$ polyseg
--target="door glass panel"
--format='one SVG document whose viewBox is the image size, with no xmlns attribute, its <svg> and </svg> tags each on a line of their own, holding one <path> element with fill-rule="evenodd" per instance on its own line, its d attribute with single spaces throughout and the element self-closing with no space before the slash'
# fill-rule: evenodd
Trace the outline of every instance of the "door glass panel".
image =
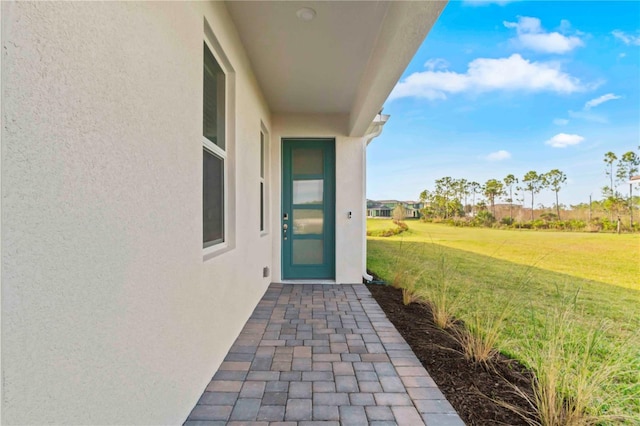
<svg viewBox="0 0 640 426">
<path fill-rule="evenodd" d="M 324 181 L 321 179 L 317 180 L 294 180 L 293 185 L 293 204 L 321 204 L 323 201 L 323 187 Z"/>
<path fill-rule="evenodd" d="M 323 175 L 323 151 L 320 149 L 296 149 L 294 148 L 292 153 L 293 171 L 293 175 L 306 174 L 310 174 Z"/>
<path fill-rule="evenodd" d="M 323 240 L 308 240 L 293 240 L 293 265 L 315 265 L 323 263 Z"/>
<path fill-rule="evenodd" d="M 322 234 L 323 230 L 323 225 L 324 219 L 322 210 L 294 209 L 293 212 L 293 233 L 297 235 L 312 234 Z"/>
</svg>

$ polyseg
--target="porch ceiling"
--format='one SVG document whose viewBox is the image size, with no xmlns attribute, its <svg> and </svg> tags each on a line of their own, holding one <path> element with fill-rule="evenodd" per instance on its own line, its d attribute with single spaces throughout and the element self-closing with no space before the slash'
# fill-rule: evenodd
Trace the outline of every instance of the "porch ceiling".
<svg viewBox="0 0 640 426">
<path fill-rule="evenodd" d="M 349 114 L 351 135 L 358 136 L 364 133 L 447 2 L 344 1 L 229 1 L 227 6 L 250 60 L 257 79 L 273 113 L 316 113 Z M 297 18 L 296 12 L 304 7 L 316 10 L 315 19 L 306 22 Z"/>
</svg>

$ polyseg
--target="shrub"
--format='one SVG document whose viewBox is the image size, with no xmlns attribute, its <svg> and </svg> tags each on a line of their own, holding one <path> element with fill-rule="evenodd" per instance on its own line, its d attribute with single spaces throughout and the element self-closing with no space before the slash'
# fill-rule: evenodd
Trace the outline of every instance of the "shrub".
<svg viewBox="0 0 640 426">
<path fill-rule="evenodd" d="M 586 229 L 587 225 L 586 221 L 575 219 L 571 219 L 568 221 L 568 225 L 569 229 L 574 230 L 582 230 Z"/>
<path fill-rule="evenodd" d="M 599 228 L 604 231 L 615 231 L 617 228 L 617 221 L 613 221 L 608 219 L 609 218 L 603 218 L 599 219 L 596 219 L 596 224 L 599 225 Z"/>
<path fill-rule="evenodd" d="M 512 226 L 514 224 L 515 220 L 513 218 L 507 217 L 505 217 L 501 219 L 500 223 L 504 225 Z"/>
<path fill-rule="evenodd" d="M 541 219 L 548 222 L 551 221 L 557 221 L 558 219 L 558 218 L 557 214 L 549 212 L 546 212 L 540 215 L 540 219 Z"/>
<path fill-rule="evenodd" d="M 403 232 L 409 229 L 408 225 L 404 222 L 400 221 L 395 221 L 394 219 L 393 223 L 397 226 L 395 227 L 382 230 L 371 231 L 367 231 L 367 236 L 388 237 L 401 234 Z"/>
<path fill-rule="evenodd" d="M 393 223 L 394 223 L 403 231 L 407 231 L 409 228 L 407 224 L 403 221 L 394 220 Z"/>
<path fill-rule="evenodd" d="M 477 213 L 472 222 L 474 226 L 484 226 L 488 227 L 492 225 L 495 221 L 495 217 L 487 210 L 482 210 Z"/>
<path fill-rule="evenodd" d="M 536 229 L 548 229 L 548 223 L 543 220 L 539 219 L 535 219 L 535 220 L 531 222 L 531 228 Z"/>
<path fill-rule="evenodd" d="M 602 229 L 602 225 L 597 220 L 593 220 L 587 224 L 585 228 L 586 231 L 589 232 L 600 232 Z"/>
</svg>

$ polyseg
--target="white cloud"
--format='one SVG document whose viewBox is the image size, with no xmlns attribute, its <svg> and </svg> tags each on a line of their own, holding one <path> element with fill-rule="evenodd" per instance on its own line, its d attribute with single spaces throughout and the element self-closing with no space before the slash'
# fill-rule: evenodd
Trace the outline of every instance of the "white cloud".
<svg viewBox="0 0 640 426">
<path fill-rule="evenodd" d="M 566 94 L 588 89 L 579 79 L 562 71 L 558 62 L 532 62 L 523 58 L 518 54 L 514 54 L 509 57 L 496 59 L 488 58 L 478 58 L 469 63 L 467 71 L 462 73 L 445 70 L 429 70 L 412 74 L 396 85 L 389 98 L 393 99 L 405 97 L 413 97 L 431 99 L 446 99 L 447 95 L 470 91 L 481 92 L 495 91 L 500 90 L 537 92 L 546 91 Z"/>
<path fill-rule="evenodd" d="M 511 154 L 508 151 L 504 150 L 500 150 L 495 152 L 491 153 L 485 157 L 486 160 L 493 161 L 498 161 L 505 160 L 511 158 Z"/>
<path fill-rule="evenodd" d="M 504 26 L 508 28 L 515 28 L 517 32 L 517 36 L 513 41 L 517 46 L 540 52 L 560 54 L 568 52 L 576 48 L 585 45 L 579 37 L 575 36 L 565 35 L 558 32 L 547 32 L 542 28 L 540 19 L 532 17 L 518 17 L 518 22 L 513 22 L 503 21 Z M 566 32 L 570 27 L 570 23 L 562 19 L 560 29 Z"/>
<path fill-rule="evenodd" d="M 444 59 L 440 58 L 433 58 L 425 62 L 424 67 L 429 70 L 447 69 L 449 66 L 449 62 Z"/>
<path fill-rule="evenodd" d="M 618 30 L 614 30 L 611 34 L 622 41 L 627 45 L 635 45 L 640 46 L 640 35 L 635 35 L 627 34 L 622 31 Z"/>
<path fill-rule="evenodd" d="M 614 95 L 613 93 L 609 93 L 601 96 L 597 98 L 591 100 L 585 103 L 584 110 L 587 111 L 594 107 L 611 100 L 619 99 L 622 97 L 620 96 Z"/>
<path fill-rule="evenodd" d="M 569 146 L 576 145 L 584 141 L 585 138 L 576 134 L 570 134 L 560 133 L 549 139 L 544 143 L 548 145 L 555 148 L 564 148 Z"/>
<path fill-rule="evenodd" d="M 553 120 L 553 123 L 556 125 L 563 126 L 568 124 L 569 122 L 569 120 L 567 119 L 563 119 L 557 118 Z"/>
<path fill-rule="evenodd" d="M 577 118 L 593 122 L 605 124 L 609 122 L 607 118 L 604 116 L 596 114 L 586 111 L 575 111 L 569 110 L 568 115 L 573 118 Z"/>
<path fill-rule="evenodd" d="M 571 26 L 570 21 L 563 19 L 562 19 L 560 23 L 559 30 L 564 33 L 565 33 L 571 30 Z"/>
</svg>

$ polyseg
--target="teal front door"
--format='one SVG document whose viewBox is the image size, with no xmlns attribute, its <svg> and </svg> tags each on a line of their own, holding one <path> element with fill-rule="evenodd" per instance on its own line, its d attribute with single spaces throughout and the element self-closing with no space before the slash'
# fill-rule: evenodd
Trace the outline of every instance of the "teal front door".
<svg viewBox="0 0 640 426">
<path fill-rule="evenodd" d="M 283 139 L 283 163 L 281 236 L 282 244 L 282 263 L 283 279 L 335 279 L 335 139 Z"/>
</svg>

